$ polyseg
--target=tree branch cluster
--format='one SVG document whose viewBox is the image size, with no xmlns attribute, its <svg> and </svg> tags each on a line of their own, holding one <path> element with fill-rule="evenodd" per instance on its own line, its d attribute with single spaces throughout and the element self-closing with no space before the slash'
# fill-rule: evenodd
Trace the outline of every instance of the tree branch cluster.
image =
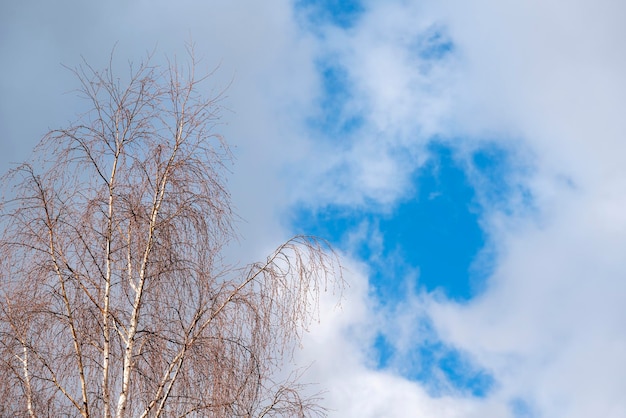
<svg viewBox="0 0 626 418">
<path fill-rule="evenodd" d="M 326 243 L 313 237 L 298 236 L 279 247 L 266 261 L 237 269 L 225 265 L 220 254 L 234 236 L 230 198 L 223 177 L 232 158 L 227 144 L 214 130 L 219 121 L 219 95 L 208 100 L 198 93 L 204 78 L 195 76 L 196 63 L 191 53 L 191 64 L 183 69 L 174 63 L 164 69 L 150 64 L 150 59 L 130 71 L 125 83 L 114 75 L 113 65 L 101 72 L 86 64 L 73 70 L 80 83 L 80 92 L 92 109 L 69 127 L 48 133 L 36 149 L 37 159 L 14 170 L 4 178 L 4 185 L 13 185 L 2 202 L 0 294 L 0 416 L 166 417 L 200 416 L 223 417 L 306 416 L 324 413 L 315 395 L 309 397 L 297 374 L 276 382 L 276 372 L 316 312 L 318 296 L 329 285 L 342 285 L 335 259 Z"/>
</svg>

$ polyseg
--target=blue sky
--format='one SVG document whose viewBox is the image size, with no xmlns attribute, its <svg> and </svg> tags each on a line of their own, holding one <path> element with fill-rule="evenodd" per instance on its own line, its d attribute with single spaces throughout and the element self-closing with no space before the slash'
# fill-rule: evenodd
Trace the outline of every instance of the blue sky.
<svg viewBox="0 0 626 418">
<path fill-rule="evenodd" d="M 372 283 L 379 291 L 383 302 L 398 297 L 394 278 L 410 275 L 412 271 L 419 278 L 418 283 L 426 292 L 440 290 L 448 297 L 461 300 L 469 299 L 479 290 L 480 282 L 488 273 L 485 265 L 475 265 L 479 254 L 486 246 L 486 238 L 480 226 L 480 205 L 475 195 L 474 189 L 459 162 L 454 159 L 452 149 L 434 142 L 429 151 L 429 160 L 411 176 L 412 189 L 388 211 L 377 207 L 356 208 L 341 206 L 331 206 L 311 211 L 301 210 L 293 221 L 293 228 L 302 228 L 303 232 L 326 237 L 339 247 L 343 246 L 348 236 L 366 225 L 372 234 L 378 234 L 382 242 L 372 243 L 367 236 L 352 249 L 360 259 L 371 260 L 373 269 Z"/>
<path fill-rule="evenodd" d="M 46 130 L 63 125 L 83 109 L 84 103 L 70 93 L 76 82 L 60 64 L 76 66 L 83 56 L 96 67 L 105 66 L 114 43 L 120 67 L 156 48 L 155 62 L 183 54 L 185 42 L 191 37 L 208 70 L 219 66 L 211 81 L 214 92 L 227 86 L 222 125 L 216 127 L 235 148 L 236 162 L 229 180 L 242 238 L 227 256 L 243 262 L 261 258 L 290 235 L 309 232 L 329 240 L 340 254 L 349 286 L 338 309 L 331 294 L 321 300 L 320 322 L 312 326 L 293 362 L 310 366 L 305 377 L 328 389 L 326 401 L 333 417 L 626 417 L 626 279 L 626 163 L 626 120 L 623 116 L 626 98 L 625 6 L 614 0 L 587 0 L 511 3 L 492 0 L 386 1 L 278 0 L 270 3 L 181 0 L 174 5 L 164 0 L 92 4 L 65 0 L 58 2 L 4 3 L 0 8 L 0 172 L 25 159 Z"/>
</svg>

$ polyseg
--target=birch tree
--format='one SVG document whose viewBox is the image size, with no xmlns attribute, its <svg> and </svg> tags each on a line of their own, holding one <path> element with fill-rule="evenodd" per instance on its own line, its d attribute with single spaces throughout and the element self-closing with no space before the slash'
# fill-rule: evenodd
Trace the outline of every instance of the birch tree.
<svg viewBox="0 0 626 418">
<path fill-rule="evenodd" d="M 165 417 L 201 416 L 214 417 L 312 416 L 325 414 L 317 397 L 308 395 L 297 373 L 283 377 L 277 372 L 316 313 L 317 296 L 328 287 L 341 283 L 334 256 L 322 240 L 299 235 L 277 248 L 266 260 L 237 269 L 224 263 L 222 253 L 234 236 L 231 203 L 224 179 L 231 156 L 227 142 L 217 134 L 220 94 L 206 98 L 200 87 L 207 77 L 198 77 L 192 53 L 189 65 L 151 66 L 149 58 L 120 79 L 114 74 L 113 65 L 100 72 L 86 63 L 73 70 L 90 109 L 67 128 L 50 131 L 37 146 L 34 159 L 9 173 L 2 182 L 12 186 L 2 203 L 0 254 L 0 416 Z"/>
</svg>

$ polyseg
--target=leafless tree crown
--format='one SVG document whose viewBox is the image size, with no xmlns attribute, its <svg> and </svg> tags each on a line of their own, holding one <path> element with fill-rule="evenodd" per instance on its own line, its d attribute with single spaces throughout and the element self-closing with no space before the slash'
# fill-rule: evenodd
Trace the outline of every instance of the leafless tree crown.
<svg viewBox="0 0 626 418">
<path fill-rule="evenodd" d="M 214 130 L 219 118 L 219 96 L 206 100 L 198 91 L 203 79 L 194 73 L 197 66 L 192 54 L 190 64 L 183 68 L 174 63 L 165 68 L 151 65 L 149 59 L 131 70 L 125 82 L 115 76 L 112 65 L 100 72 L 86 64 L 74 70 L 90 109 L 68 128 L 49 132 L 36 149 L 36 159 L 13 170 L 2 181 L 11 186 L 2 202 L 0 264 L 0 416 L 167 417 L 199 416 L 216 417 L 311 416 L 325 413 L 315 395 L 307 397 L 297 373 L 280 379 L 276 372 L 316 312 L 317 298 L 327 285 L 341 284 L 334 256 L 323 241 L 300 235 L 282 245 L 263 262 L 237 269 L 227 267 L 219 255 L 233 236 L 231 204 L 224 182 L 225 164 L 230 162 L 229 147 Z"/>
</svg>

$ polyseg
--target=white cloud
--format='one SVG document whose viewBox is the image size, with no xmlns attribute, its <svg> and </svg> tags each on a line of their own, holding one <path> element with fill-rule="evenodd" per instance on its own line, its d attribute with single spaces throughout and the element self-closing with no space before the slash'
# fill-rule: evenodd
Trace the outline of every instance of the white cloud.
<svg viewBox="0 0 626 418">
<path fill-rule="evenodd" d="M 404 327 L 413 328 L 412 322 L 422 310 L 420 306 L 410 303 L 391 312 L 388 317 L 376 307 L 377 303 L 371 296 L 365 266 L 343 256 L 349 285 L 346 290 L 341 308 L 336 308 L 334 295 L 327 294 L 321 301 L 321 322 L 314 325 L 304 339 L 303 350 L 297 353 L 297 364 L 310 366 L 305 375 L 307 379 L 317 382 L 325 389 L 324 402 L 329 409 L 329 417 L 389 418 L 422 417 L 453 418 L 509 417 L 507 402 L 499 398 L 483 400 L 453 393 L 433 396 L 421 384 L 406 379 L 391 370 L 375 370 L 375 355 L 370 348 L 378 332 L 401 333 L 400 340 L 412 334 L 413 329 L 400 329 Z"/>
<path fill-rule="evenodd" d="M 349 32 L 331 37 L 357 88 L 358 98 L 366 103 L 371 130 L 354 147 L 364 170 L 386 185 L 390 194 L 372 192 L 376 183 L 364 182 L 358 192 L 393 202 L 405 189 L 402 176 L 412 167 L 392 158 L 387 176 L 368 161 L 386 161 L 388 148 L 402 144 L 414 150 L 430 138 L 424 132 L 459 138 L 456 146 L 467 147 L 466 142 L 499 141 L 506 149 L 523 150 L 533 172 L 511 178 L 532 192 L 534 211 L 514 207 L 507 214 L 489 206 L 482 221 L 499 258 L 483 295 L 463 305 L 439 299 L 409 307 L 408 317 L 424 308 L 433 316 L 435 328 L 443 339 L 472 356 L 496 378 L 496 387 L 484 401 L 473 400 L 470 404 L 502 408 L 481 416 L 507 416 L 521 402 L 532 416 L 571 417 L 603 416 L 614 417 L 626 415 L 626 377 L 626 333 L 623 301 L 626 297 L 624 249 L 626 243 L 624 139 L 626 135 L 626 119 L 622 116 L 626 94 L 626 51 L 620 46 L 626 34 L 619 18 L 625 11 L 620 2 L 535 2 L 518 4 L 478 1 L 435 4 L 429 12 L 413 8 L 410 2 L 372 3 L 366 16 Z M 407 36 L 417 34 L 431 22 L 440 22 L 455 43 L 459 61 L 446 63 L 439 76 L 429 76 L 407 60 Z M 380 399 L 390 399 L 372 378 L 378 371 L 365 376 L 355 367 L 351 373 L 360 377 L 355 393 L 368 400 L 373 386 L 381 391 Z M 451 408 L 461 416 L 473 416 L 475 410 L 465 408 L 466 399 L 452 397 Z M 442 416 L 424 407 L 424 416 Z M 415 385 L 403 380 L 403 387 Z"/>
</svg>

